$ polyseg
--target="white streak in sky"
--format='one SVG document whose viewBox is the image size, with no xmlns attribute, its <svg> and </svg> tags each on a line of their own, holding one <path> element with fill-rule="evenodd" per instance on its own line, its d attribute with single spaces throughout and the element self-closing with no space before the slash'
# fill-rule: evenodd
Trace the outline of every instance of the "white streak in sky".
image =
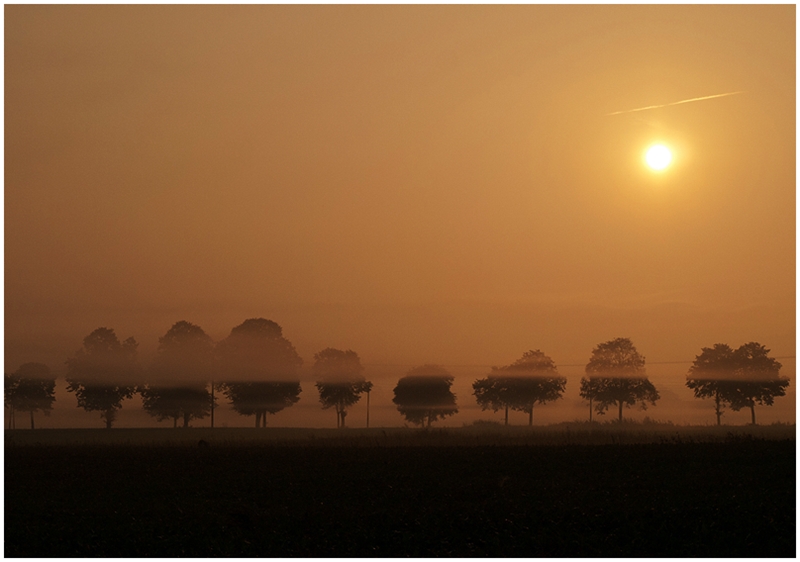
<svg viewBox="0 0 800 562">
<path fill-rule="evenodd" d="M 658 108 L 677 105 L 691 102 L 700 101 L 716 98 L 723 97 L 745 93 L 745 91 L 737 91 L 726 93 L 713 95 L 688 99 L 670 103 L 660 105 L 656 105 L 633 109 L 631 110 L 624 110 L 606 114 L 606 116 L 610 116 L 627 113 L 643 111 Z"/>
</svg>

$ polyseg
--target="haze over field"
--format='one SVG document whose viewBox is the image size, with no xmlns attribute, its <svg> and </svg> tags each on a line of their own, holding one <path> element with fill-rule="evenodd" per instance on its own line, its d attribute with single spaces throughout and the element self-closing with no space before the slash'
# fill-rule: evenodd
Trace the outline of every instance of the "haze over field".
<svg viewBox="0 0 800 562">
<path fill-rule="evenodd" d="M 442 364 L 453 374 L 459 412 L 442 426 L 503 417 L 477 408 L 470 385 L 496 365 L 509 365 L 528 350 L 542 349 L 568 379 L 564 398 L 536 410 L 537 424 L 587 418 L 588 408 L 578 395 L 578 383 L 594 346 L 615 337 L 629 337 L 643 355 L 662 400 L 646 412 L 630 409 L 625 416 L 713 424 L 713 407 L 683 386 L 689 366 L 702 347 L 760 342 L 781 362 L 790 388 L 772 407 L 757 407 L 760 423 L 795 421 L 795 242 L 795 6 L 8 6 L 5 12 L 5 370 L 10 373 L 26 362 L 45 362 L 59 377 L 87 334 L 99 327 L 113 328 L 120 339 L 136 337 L 141 364 L 150 364 L 161 336 L 179 319 L 198 324 L 216 342 L 249 317 L 275 320 L 303 359 L 301 401 L 268 419 L 274 425 L 334 426 L 334 413 L 321 410 L 311 368 L 314 354 L 327 347 L 356 350 L 372 383 L 371 425 L 402 425 L 391 399 L 393 386 L 412 366 Z M 61 377 L 52 418 L 37 417 L 38 426 L 100 427 L 96 414 L 78 410 Z M 644 151 L 656 142 L 670 147 L 672 160 L 662 173 L 646 168 Z M 137 397 L 124 403 L 118 425 L 153 425 Z M 222 407 L 218 424 L 250 425 L 249 421 Z M 352 410 L 347 425 L 362 425 L 364 400 Z M 749 413 L 727 413 L 725 423 L 748 423 Z M 526 424 L 526 415 L 517 412 L 511 422 Z"/>
</svg>

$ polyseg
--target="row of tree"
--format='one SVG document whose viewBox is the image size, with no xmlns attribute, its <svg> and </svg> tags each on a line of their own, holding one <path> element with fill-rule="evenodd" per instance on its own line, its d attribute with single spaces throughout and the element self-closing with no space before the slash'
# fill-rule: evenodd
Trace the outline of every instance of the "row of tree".
<svg viewBox="0 0 800 562">
<path fill-rule="evenodd" d="M 200 327 L 184 321 L 178 322 L 161 338 L 154 361 L 145 369 L 137 361 L 137 343 L 132 337 L 120 342 L 112 329 L 99 328 L 84 338 L 83 347 L 66 361 L 68 391 L 76 395 L 78 406 L 88 411 L 99 411 L 108 429 L 112 426 L 123 400 L 139 393 L 145 410 L 159 421 L 172 420 L 174 426 L 210 416 L 213 428 L 218 391 L 224 394 L 237 414 L 255 417 L 255 427 L 266 427 L 267 414 L 274 414 L 298 402 L 301 389 L 297 373 L 303 362 L 277 323 L 262 318 L 250 319 L 232 329 L 229 336 L 216 344 Z M 690 368 L 686 383 L 698 398 L 713 398 L 718 425 L 726 406 L 735 411 L 748 407 L 755 424 L 755 404 L 772 405 L 775 397 L 784 395 L 789 381 L 779 376 L 781 366 L 764 346 L 752 341 L 735 350 L 722 343 L 702 350 Z M 599 344 L 593 351 L 580 384 L 580 396 L 589 402 L 589 418 L 615 407 L 621 422 L 624 407 L 654 405 L 660 395 L 645 373 L 645 360 L 628 338 L 619 338 Z M 553 360 L 539 350 L 529 351 L 511 365 L 493 368 L 487 377 L 473 382 L 473 394 L 482 410 L 504 411 L 507 425 L 509 410 L 525 412 L 532 426 L 535 405 L 561 399 L 566 387 L 566 377 L 560 376 Z M 373 384 L 364 378 L 360 360 L 356 352 L 327 348 L 314 355 L 313 371 L 322 408 L 335 410 L 338 427 L 344 427 L 348 410 L 367 394 L 367 426 L 369 426 L 369 397 Z M 439 366 L 427 365 L 411 369 L 395 386 L 393 403 L 408 422 L 424 426 L 458 412 L 450 372 Z M 15 412 L 29 412 L 32 429 L 35 410 L 50 414 L 54 400 L 55 381 L 46 365 L 29 362 L 5 378 L 4 392 L 5 406 L 10 409 L 9 428 L 15 427 Z"/>
</svg>

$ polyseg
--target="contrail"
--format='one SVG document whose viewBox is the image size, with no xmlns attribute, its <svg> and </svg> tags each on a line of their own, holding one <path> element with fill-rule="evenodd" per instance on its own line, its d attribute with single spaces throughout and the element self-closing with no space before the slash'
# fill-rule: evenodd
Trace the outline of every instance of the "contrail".
<svg viewBox="0 0 800 562">
<path fill-rule="evenodd" d="M 713 95 L 688 99 L 670 103 L 659 105 L 655 105 L 639 108 L 614 112 L 606 114 L 606 116 L 610 116 L 627 113 L 643 111 L 658 108 L 677 105 L 687 103 L 734 95 L 745 93 L 745 91 L 736 91 L 727 93 Z"/>
</svg>

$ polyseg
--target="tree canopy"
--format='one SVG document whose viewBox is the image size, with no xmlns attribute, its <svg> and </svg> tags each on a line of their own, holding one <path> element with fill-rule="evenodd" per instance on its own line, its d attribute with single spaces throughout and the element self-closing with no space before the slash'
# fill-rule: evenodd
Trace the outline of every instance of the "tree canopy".
<svg viewBox="0 0 800 562">
<path fill-rule="evenodd" d="M 282 336 L 282 329 L 276 322 L 262 318 L 253 318 L 246 321 L 231 330 L 231 334 L 217 345 L 216 350 L 222 383 L 221 387 L 229 399 L 235 411 L 243 415 L 256 415 L 256 427 L 266 427 L 266 413 L 274 414 L 298 401 L 301 388 L 297 378 L 297 370 L 302 364 L 302 360 L 291 343 Z"/>
<path fill-rule="evenodd" d="M 164 336 L 160 338 L 156 356 L 147 374 L 147 382 L 138 389 L 142 397 L 144 409 L 159 421 L 170 419 L 177 425 L 177 420 L 183 418 L 183 427 L 188 427 L 190 419 L 202 419 L 211 413 L 212 403 L 211 394 L 206 387 L 212 376 L 214 364 L 214 344 L 210 337 L 198 326 L 185 321 L 181 321 L 174 324 Z"/>
<path fill-rule="evenodd" d="M 398 411 L 410 422 L 417 425 L 430 427 L 432 422 L 457 413 L 456 397 L 451 390 L 453 376 L 442 367 L 435 365 L 424 365 L 410 370 L 407 375 L 401 378 L 395 388 L 393 401 L 397 406 Z"/>
<path fill-rule="evenodd" d="M 315 354 L 314 372 L 318 379 L 316 386 L 318 390 L 323 409 L 335 408 L 337 416 L 337 427 L 344 427 L 348 408 L 359 401 L 362 393 L 371 391 L 372 383 L 365 380 L 362 374 L 363 370 L 358 354 L 351 350 L 344 351 L 331 348 L 327 348 Z"/>
<path fill-rule="evenodd" d="M 484 410 L 491 409 L 495 411 L 505 408 L 505 423 L 508 424 L 508 409 L 529 413 L 529 425 L 533 425 L 533 412 L 536 402 L 541 404 L 561 398 L 566 385 L 566 378 L 559 376 L 556 366 L 552 359 L 539 350 L 532 350 L 527 352 L 519 359 L 510 365 L 502 367 L 493 367 L 490 376 L 473 382 L 473 391 L 479 406 Z"/>
<path fill-rule="evenodd" d="M 22 364 L 13 374 L 5 376 L 4 395 L 4 403 L 10 410 L 10 417 L 14 418 L 14 411 L 30 412 L 31 429 L 34 429 L 34 412 L 41 411 L 46 415 L 50 414 L 55 397 L 55 379 L 51 374 L 49 367 L 41 363 L 31 363 Z"/>
<path fill-rule="evenodd" d="M 725 344 L 715 344 L 713 348 L 701 348 L 701 354 L 696 357 L 687 376 L 686 385 L 694 391 L 695 397 L 702 398 L 713 397 L 715 401 L 715 412 L 719 426 L 723 405 L 727 404 L 731 410 L 737 411 L 743 408 L 751 408 L 751 423 L 756 424 L 755 404 L 772 405 L 775 397 L 784 396 L 790 380 L 780 377 L 781 364 L 773 358 L 769 357 L 769 349 L 756 342 L 749 342 L 734 350 Z"/>
<path fill-rule="evenodd" d="M 138 343 L 131 337 L 120 343 L 113 329 L 99 328 L 84 338 L 83 347 L 76 352 L 75 356 L 67 360 L 67 375 L 68 391 L 75 393 L 79 406 L 88 411 L 100 411 L 107 428 L 111 428 L 123 400 L 132 396 L 139 381 L 140 372 L 136 358 Z"/>
<path fill-rule="evenodd" d="M 587 377 L 581 378 L 580 395 L 590 401 L 590 416 L 592 406 L 598 414 L 603 414 L 611 405 L 618 405 L 619 421 L 622 421 L 623 406 L 629 407 L 639 403 L 643 409 L 649 404 L 654 404 L 660 397 L 655 387 L 647 378 L 645 368 L 645 360 L 628 338 L 618 338 L 597 345 L 593 351 L 590 360 L 585 369 Z"/>
</svg>

